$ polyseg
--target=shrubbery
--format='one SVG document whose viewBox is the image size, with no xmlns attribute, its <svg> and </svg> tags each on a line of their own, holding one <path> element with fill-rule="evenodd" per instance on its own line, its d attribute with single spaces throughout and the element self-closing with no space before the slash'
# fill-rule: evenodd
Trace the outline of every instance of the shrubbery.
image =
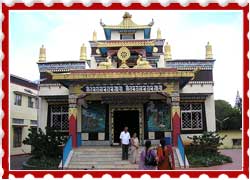
<svg viewBox="0 0 250 180">
<path fill-rule="evenodd" d="M 187 137 L 192 140 L 192 141 L 191 145 L 190 145 L 185 148 L 188 159 L 191 166 L 196 167 L 205 166 L 209 166 L 220 165 L 225 163 L 232 162 L 232 161 L 231 157 L 226 156 L 219 153 L 218 148 L 219 146 L 223 144 L 222 142 L 226 137 L 227 136 L 221 137 L 220 137 L 218 133 L 214 132 L 205 132 L 201 135 L 199 136 Z"/>
<path fill-rule="evenodd" d="M 224 137 L 220 137 L 218 133 L 214 132 L 204 132 L 202 135 L 198 136 L 194 135 L 193 137 L 187 137 L 192 140 L 191 147 L 196 153 L 202 154 L 206 154 L 208 153 L 213 154 L 217 154 L 218 152 L 218 147 L 224 144 L 221 142 L 226 138 L 226 134 Z"/>
<path fill-rule="evenodd" d="M 62 134 L 59 133 L 54 131 L 50 128 L 46 128 L 46 133 L 45 133 L 39 128 L 38 130 L 34 129 L 29 129 L 30 133 L 29 131 L 28 137 L 22 142 L 27 145 L 31 145 L 32 147 L 31 153 L 34 158 L 39 158 L 50 157 L 57 158 L 62 154 L 62 150 L 60 146 L 61 145 L 62 145 L 66 142 L 66 138 L 60 135 Z"/>
</svg>

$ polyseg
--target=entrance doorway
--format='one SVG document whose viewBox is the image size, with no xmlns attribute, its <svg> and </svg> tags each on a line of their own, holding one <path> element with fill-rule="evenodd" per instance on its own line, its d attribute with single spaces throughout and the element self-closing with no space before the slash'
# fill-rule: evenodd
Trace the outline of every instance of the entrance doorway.
<svg viewBox="0 0 250 180">
<path fill-rule="evenodd" d="M 138 138 L 139 138 L 139 111 L 137 110 L 116 110 L 118 111 L 114 111 L 114 143 L 120 143 L 120 134 L 123 130 L 126 125 L 128 128 L 129 133 L 130 131 L 130 135 L 132 138 L 133 133 L 136 133 Z"/>
</svg>

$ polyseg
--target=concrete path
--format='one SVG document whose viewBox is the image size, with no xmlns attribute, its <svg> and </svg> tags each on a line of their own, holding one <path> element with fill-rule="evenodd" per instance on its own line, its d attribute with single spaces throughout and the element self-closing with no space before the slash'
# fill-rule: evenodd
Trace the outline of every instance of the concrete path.
<svg viewBox="0 0 250 180">
<path fill-rule="evenodd" d="M 29 155 L 20 155 L 16 156 L 11 156 L 10 159 L 10 169 L 13 170 L 21 170 L 22 168 L 22 164 L 23 162 L 28 160 L 31 156 Z"/>
<path fill-rule="evenodd" d="M 220 150 L 222 154 L 226 155 L 231 157 L 233 162 L 231 163 L 227 163 L 222 165 L 207 167 L 194 168 L 190 168 L 188 169 L 197 170 L 195 169 L 200 170 L 241 170 L 242 168 L 242 149 L 226 149 L 224 150 Z"/>
</svg>

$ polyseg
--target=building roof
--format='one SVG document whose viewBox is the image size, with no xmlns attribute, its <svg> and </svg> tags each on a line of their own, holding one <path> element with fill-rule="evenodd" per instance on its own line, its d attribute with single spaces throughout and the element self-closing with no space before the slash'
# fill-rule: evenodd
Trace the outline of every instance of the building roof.
<svg viewBox="0 0 250 180">
<path fill-rule="evenodd" d="M 132 21 L 132 15 L 127 12 L 125 12 L 125 14 L 123 16 L 123 20 L 117 25 L 107 25 L 105 24 L 101 21 L 100 23 L 103 28 L 108 29 L 142 29 L 151 28 L 151 27 L 154 23 L 153 19 L 152 22 L 151 22 L 147 25 L 139 25 Z"/>
<path fill-rule="evenodd" d="M 38 84 L 27 79 L 11 74 L 10 77 L 10 83 L 13 83 L 19 85 L 24 86 L 28 88 L 30 88 L 36 90 L 38 89 Z"/>
</svg>

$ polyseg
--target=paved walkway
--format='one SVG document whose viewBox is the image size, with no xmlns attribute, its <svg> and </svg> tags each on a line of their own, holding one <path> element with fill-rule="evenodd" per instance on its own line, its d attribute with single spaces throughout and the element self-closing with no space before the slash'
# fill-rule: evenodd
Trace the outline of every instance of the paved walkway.
<svg viewBox="0 0 250 180">
<path fill-rule="evenodd" d="M 190 168 L 188 169 L 210 170 L 241 170 L 242 168 L 242 149 L 226 149 L 224 150 L 220 150 L 222 154 L 226 155 L 231 157 L 233 162 L 231 163 L 227 163 L 222 165 L 207 167 L 194 168 Z"/>
<path fill-rule="evenodd" d="M 29 155 L 19 155 L 17 156 L 11 156 L 10 159 L 10 169 L 13 170 L 21 170 L 22 168 L 22 163 L 27 160 L 29 160 L 27 159 L 31 156 Z"/>
</svg>

